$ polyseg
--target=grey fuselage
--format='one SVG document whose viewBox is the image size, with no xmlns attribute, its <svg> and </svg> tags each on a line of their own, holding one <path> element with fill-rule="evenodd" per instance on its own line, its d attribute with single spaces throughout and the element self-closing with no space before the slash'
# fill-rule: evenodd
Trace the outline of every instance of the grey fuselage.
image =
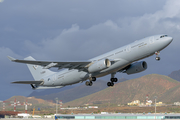
<svg viewBox="0 0 180 120">
<path fill-rule="evenodd" d="M 93 58 L 88 61 L 92 61 L 95 62 L 103 59 L 107 59 L 115 61 L 110 67 L 101 71 L 93 73 L 85 72 L 86 71 L 81 71 L 74 69 L 70 70 L 66 69 L 43 78 L 44 82 L 43 86 L 45 87 L 45 86 L 49 87 L 62 86 L 71 85 L 77 83 L 82 82 L 90 78 L 91 77 L 100 77 L 113 73 L 115 73 L 121 70 L 129 65 L 134 62 L 145 58 L 155 54 L 155 52 L 163 50 L 166 47 L 172 42 L 173 38 L 168 36 L 160 38 L 161 35 L 154 35 L 156 36 L 152 36 L 144 38 L 140 40 L 138 40 L 132 43 L 114 50 L 94 58 Z"/>
</svg>

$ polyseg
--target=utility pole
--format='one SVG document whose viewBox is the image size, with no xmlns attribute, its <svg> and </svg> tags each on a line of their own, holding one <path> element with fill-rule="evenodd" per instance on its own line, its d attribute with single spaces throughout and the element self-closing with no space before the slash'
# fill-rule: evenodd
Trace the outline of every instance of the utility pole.
<svg viewBox="0 0 180 120">
<path fill-rule="evenodd" d="M 2 101 L 3 103 L 3 111 L 5 111 L 6 103 L 9 103 L 11 101 Z"/>
<path fill-rule="evenodd" d="M 16 107 L 21 105 L 25 105 L 16 100 L 16 99 L 15 97 L 14 103 L 8 105 L 13 106 L 14 106 L 14 112 L 16 112 Z"/>
<path fill-rule="evenodd" d="M 58 105 L 58 98 L 55 98 L 56 102 L 56 113 L 57 115 Z"/>
<path fill-rule="evenodd" d="M 3 101 L 3 111 L 5 111 L 5 101 Z"/>
<path fill-rule="evenodd" d="M 61 110 L 63 102 L 62 104 L 62 100 L 59 101 L 60 105 L 60 110 Z"/>
<path fill-rule="evenodd" d="M 156 102 L 157 96 L 154 96 L 155 102 L 155 120 L 156 118 Z"/>
<path fill-rule="evenodd" d="M 29 105 L 31 104 L 27 102 L 27 99 L 26 102 L 22 105 L 25 105 L 25 113 L 27 113 L 28 105 Z"/>
</svg>

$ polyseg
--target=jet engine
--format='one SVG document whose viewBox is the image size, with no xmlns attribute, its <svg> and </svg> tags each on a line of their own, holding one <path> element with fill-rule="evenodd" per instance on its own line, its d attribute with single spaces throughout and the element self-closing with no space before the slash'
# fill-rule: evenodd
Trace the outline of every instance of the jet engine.
<svg viewBox="0 0 180 120">
<path fill-rule="evenodd" d="M 132 64 L 126 69 L 125 73 L 129 74 L 128 75 L 141 72 L 147 69 L 147 63 L 144 61 L 140 61 L 142 62 L 137 62 Z"/>
<path fill-rule="evenodd" d="M 88 69 L 89 72 L 91 73 L 100 71 L 105 69 L 111 66 L 111 61 L 110 63 L 109 59 L 105 59 L 98 61 L 92 64 Z"/>
</svg>

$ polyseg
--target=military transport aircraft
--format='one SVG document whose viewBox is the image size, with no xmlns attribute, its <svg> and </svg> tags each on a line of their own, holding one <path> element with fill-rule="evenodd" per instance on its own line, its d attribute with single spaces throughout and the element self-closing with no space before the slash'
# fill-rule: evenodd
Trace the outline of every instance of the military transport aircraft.
<svg viewBox="0 0 180 120">
<path fill-rule="evenodd" d="M 111 77 L 110 82 L 107 83 L 107 86 L 113 86 L 115 81 L 117 83 L 118 79 L 114 77 L 117 72 L 127 73 L 128 75 L 141 72 L 147 69 L 147 63 L 144 61 L 136 62 L 147 57 L 151 56 L 155 54 L 156 56 L 156 60 L 160 60 L 159 54 L 161 50 L 162 50 L 168 46 L 173 40 L 173 38 L 165 34 L 161 34 L 163 35 L 156 35 L 144 38 L 127 45 L 114 50 L 99 56 L 91 59 L 87 61 L 69 62 L 44 61 L 37 61 L 33 58 L 30 56 L 24 59 L 25 60 L 20 60 L 13 58 L 9 56 L 8 57 L 12 62 L 26 63 L 35 81 L 17 81 L 12 83 L 26 84 L 30 84 L 33 89 L 37 89 L 60 88 L 65 86 L 86 81 L 85 84 L 88 86 L 92 86 L 93 82 L 96 81 L 96 78 L 111 74 Z M 52 67 L 56 67 L 59 69 L 68 68 L 64 70 L 63 70 L 59 72 L 54 72 L 48 69 Z"/>
</svg>

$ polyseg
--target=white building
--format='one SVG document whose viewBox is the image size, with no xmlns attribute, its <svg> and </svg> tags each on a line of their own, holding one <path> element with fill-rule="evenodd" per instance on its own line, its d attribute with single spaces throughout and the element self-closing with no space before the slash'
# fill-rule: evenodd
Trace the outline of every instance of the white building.
<svg viewBox="0 0 180 120">
<path fill-rule="evenodd" d="M 31 116 L 30 114 L 24 113 L 19 113 L 17 116 L 20 118 L 27 118 Z"/>
<path fill-rule="evenodd" d="M 174 102 L 174 105 L 179 106 L 180 106 L 180 102 Z"/>
</svg>

